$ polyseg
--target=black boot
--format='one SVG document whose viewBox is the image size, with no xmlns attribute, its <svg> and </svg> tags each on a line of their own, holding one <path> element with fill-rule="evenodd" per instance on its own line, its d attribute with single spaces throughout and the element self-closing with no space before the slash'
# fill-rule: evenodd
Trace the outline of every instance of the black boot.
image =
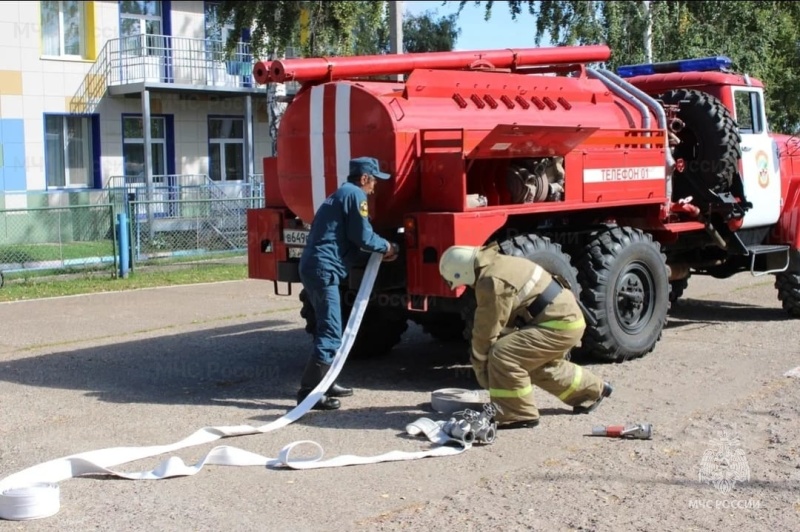
<svg viewBox="0 0 800 532">
<path fill-rule="evenodd" d="M 335 383 L 327 390 L 327 395 L 331 397 L 348 397 L 353 395 L 353 389 L 342 386 L 336 383 Z"/>
<path fill-rule="evenodd" d="M 297 393 L 297 404 L 300 404 L 313 390 L 321 381 L 331 367 L 312 359 L 308 363 L 301 378 L 300 388 Z M 335 410 L 340 408 L 341 404 L 337 399 L 328 395 L 323 395 L 319 400 L 312 408 L 316 410 Z"/>
<path fill-rule="evenodd" d="M 608 382 L 604 382 L 600 397 L 593 403 L 586 407 L 582 406 L 573 406 L 573 414 L 587 414 L 593 412 L 600 404 L 604 398 L 609 397 L 612 393 L 614 389 L 612 385 Z"/>
</svg>

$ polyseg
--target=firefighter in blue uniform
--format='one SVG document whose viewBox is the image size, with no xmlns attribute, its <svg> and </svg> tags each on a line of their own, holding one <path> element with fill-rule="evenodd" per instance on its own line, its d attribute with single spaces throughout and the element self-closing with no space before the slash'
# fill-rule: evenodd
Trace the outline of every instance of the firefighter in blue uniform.
<svg viewBox="0 0 800 532">
<path fill-rule="evenodd" d="M 299 271 L 302 283 L 315 313 L 316 323 L 313 352 L 302 375 L 297 397 L 298 404 L 303 401 L 325 376 L 342 342 L 342 323 L 339 286 L 348 274 L 348 267 L 363 256 L 363 252 L 376 252 L 384 254 L 384 262 L 397 259 L 399 249 L 397 245 L 386 240 L 375 233 L 369 220 L 367 196 L 373 194 L 377 180 L 388 180 L 391 176 L 380 171 L 378 161 L 370 156 L 350 160 L 348 180 L 325 200 L 315 214 L 308 239 L 300 261 Z M 320 410 L 334 410 L 340 407 L 339 397 L 352 396 L 353 390 L 334 383 L 312 408 Z"/>
</svg>

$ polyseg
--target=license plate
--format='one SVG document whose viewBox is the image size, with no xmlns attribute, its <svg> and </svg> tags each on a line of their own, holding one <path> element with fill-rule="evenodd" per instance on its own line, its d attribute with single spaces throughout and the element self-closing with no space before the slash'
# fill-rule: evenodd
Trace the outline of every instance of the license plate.
<svg viewBox="0 0 800 532">
<path fill-rule="evenodd" d="M 300 259 L 302 255 L 304 248 L 298 247 L 289 247 L 288 250 L 288 258 L 293 259 Z"/>
<path fill-rule="evenodd" d="M 292 245 L 296 245 L 303 246 L 306 244 L 309 233 L 308 231 L 296 230 L 292 230 L 284 229 L 283 234 L 283 239 L 285 244 Z"/>
</svg>

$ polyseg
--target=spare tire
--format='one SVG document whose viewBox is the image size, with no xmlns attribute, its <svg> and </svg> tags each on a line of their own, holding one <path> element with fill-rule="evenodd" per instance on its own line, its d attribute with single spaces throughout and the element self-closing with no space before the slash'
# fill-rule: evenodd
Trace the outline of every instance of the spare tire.
<svg viewBox="0 0 800 532">
<path fill-rule="evenodd" d="M 676 134 L 680 140 L 674 151 L 675 161 L 683 160 L 685 166 L 680 170 L 676 167 L 673 179 L 673 201 L 689 196 L 698 196 L 706 200 L 713 200 L 714 194 L 730 192 L 739 179 L 739 161 L 741 157 L 741 138 L 736 121 L 722 102 L 714 96 L 698 90 L 678 89 L 657 96 L 664 104 L 679 106 L 678 118 L 684 122 L 684 128 Z"/>
</svg>

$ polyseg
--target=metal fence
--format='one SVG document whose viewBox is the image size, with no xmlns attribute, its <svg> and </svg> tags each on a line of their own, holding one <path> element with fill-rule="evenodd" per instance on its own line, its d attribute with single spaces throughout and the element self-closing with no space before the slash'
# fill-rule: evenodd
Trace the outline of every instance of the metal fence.
<svg viewBox="0 0 800 532">
<path fill-rule="evenodd" d="M 254 174 L 246 181 L 217 182 L 210 179 L 204 174 L 181 174 L 177 175 L 154 175 L 149 194 L 144 176 L 111 176 L 106 185 L 109 195 L 109 203 L 113 203 L 123 210 L 128 201 L 146 205 L 161 215 L 176 215 L 176 202 L 191 200 L 207 200 L 252 199 L 260 205 L 263 201 L 263 175 Z"/>
<path fill-rule="evenodd" d="M 0 273 L 5 274 L 35 270 L 68 270 L 90 266 L 116 265 L 117 247 L 113 206 L 108 204 L 61 207 L 52 207 L 0 210 Z"/>
<path fill-rule="evenodd" d="M 155 259 L 206 256 L 228 253 L 242 254 L 247 248 L 247 209 L 259 207 L 259 199 L 249 198 L 178 200 L 167 203 L 160 201 L 130 201 L 131 246 L 134 263 Z"/>
<path fill-rule="evenodd" d="M 48 274 L 66 273 L 82 269 L 117 269 L 120 260 L 118 215 L 125 212 L 128 222 L 128 266 L 159 264 L 166 262 L 184 262 L 188 256 L 195 261 L 225 257 L 245 257 L 247 248 L 247 210 L 262 207 L 264 202 L 260 175 L 256 175 L 247 183 L 206 184 L 196 185 L 184 183 L 154 187 L 148 202 L 146 191 L 134 183 L 92 192 L 92 196 L 37 193 L 29 193 L 29 201 L 43 206 L 15 209 L 0 209 L 0 284 L 15 277 L 26 277 L 36 272 Z"/>
</svg>

